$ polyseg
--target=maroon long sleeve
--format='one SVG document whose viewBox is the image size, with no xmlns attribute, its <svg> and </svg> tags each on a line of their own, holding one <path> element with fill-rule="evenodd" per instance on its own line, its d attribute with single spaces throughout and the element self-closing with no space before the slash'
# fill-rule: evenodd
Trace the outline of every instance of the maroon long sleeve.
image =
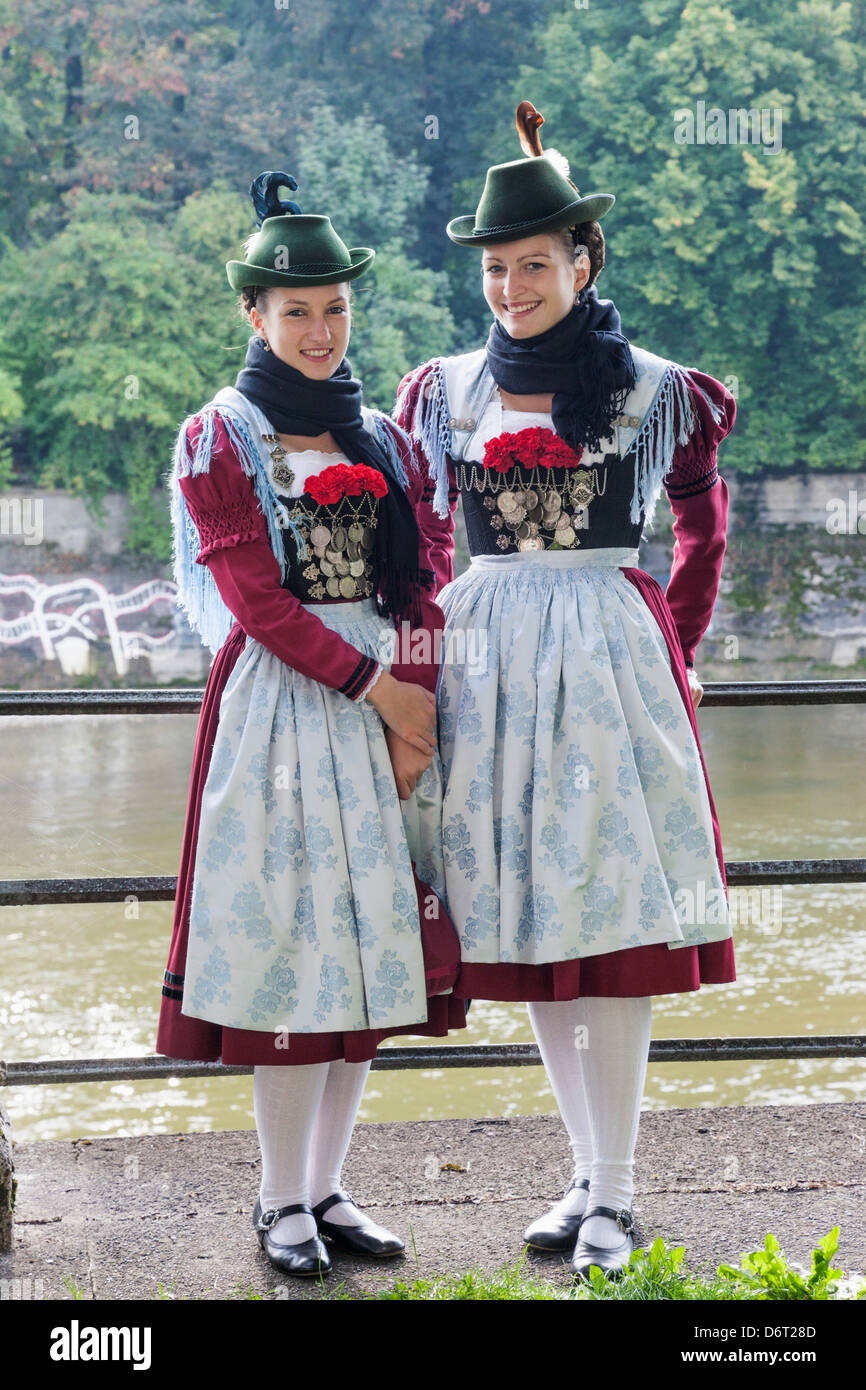
<svg viewBox="0 0 866 1390">
<path fill-rule="evenodd" d="M 344 640 L 281 585 L 280 567 L 268 539 L 267 525 L 255 493 L 253 480 L 245 473 L 221 419 L 217 413 L 209 472 L 182 476 L 178 482 L 202 542 L 197 562 L 206 564 L 224 602 L 246 633 L 295 670 L 352 698 L 359 698 L 377 670 L 377 662 Z M 192 453 L 204 422 L 197 415 L 187 429 L 187 439 Z"/>
<path fill-rule="evenodd" d="M 693 666 L 695 651 L 710 622 L 718 592 L 725 549 L 729 503 L 728 487 L 718 472 L 717 453 L 719 442 L 733 429 L 736 413 L 736 400 L 721 382 L 692 368 L 688 375 L 725 413 L 717 425 L 705 400 L 695 391 L 691 391 L 691 405 L 699 420 L 687 444 L 679 446 L 663 483 L 674 515 L 674 550 L 671 574 L 665 593 L 678 632 L 686 664 Z"/>
</svg>

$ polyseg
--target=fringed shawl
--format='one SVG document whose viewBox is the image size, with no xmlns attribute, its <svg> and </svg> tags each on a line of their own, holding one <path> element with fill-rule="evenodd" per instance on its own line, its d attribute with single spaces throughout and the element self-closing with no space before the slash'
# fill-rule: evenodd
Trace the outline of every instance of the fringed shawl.
<svg viewBox="0 0 866 1390">
<path fill-rule="evenodd" d="M 635 456 L 635 480 L 629 519 L 637 525 L 644 511 L 646 527 L 651 525 L 664 477 L 672 466 L 676 449 L 690 440 L 698 421 L 689 398 L 692 391 L 704 398 L 717 425 L 724 419 L 724 410 L 711 401 L 686 368 L 631 345 L 637 373 L 637 383 L 623 405 L 623 416 L 640 419 L 639 426 L 616 425 L 621 456 L 633 449 Z M 434 486 L 433 508 L 442 518 L 449 516 L 447 456 L 454 456 L 452 440 L 453 422 L 463 426 L 475 402 L 488 399 L 495 384 L 483 359 L 479 375 L 478 364 L 484 351 L 456 359 L 435 358 L 404 378 L 393 412 L 424 451 Z M 448 371 L 456 399 L 449 399 L 446 383 L 446 360 L 450 367 L 465 360 L 467 370 Z M 461 440 L 468 442 L 470 431 L 461 429 Z"/>
<path fill-rule="evenodd" d="M 644 511 L 646 527 L 651 526 L 664 478 L 672 466 L 676 449 L 690 440 L 698 422 L 690 397 L 693 391 L 706 401 L 716 425 L 725 420 L 725 409 L 716 405 L 696 382 L 688 370 L 673 362 L 667 362 L 654 397 L 645 412 L 631 445 L 636 455 L 635 481 L 630 510 L 630 520 L 637 525 Z M 637 362 L 639 349 L 632 349 Z M 629 413 L 627 404 L 623 413 Z"/>
<path fill-rule="evenodd" d="M 432 507 L 441 518 L 449 517 L 449 482 L 447 460 L 451 439 L 451 433 L 447 423 L 451 417 L 446 396 L 443 359 L 437 358 L 418 368 L 405 379 L 394 406 L 393 416 L 405 418 L 407 433 L 420 444 L 428 463 L 429 474 L 435 485 Z M 411 401 L 413 390 L 417 394 L 413 409 Z"/>
<path fill-rule="evenodd" d="M 170 491 L 173 538 L 173 572 L 177 590 L 177 604 L 212 653 L 216 654 L 224 643 L 235 620 L 221 596 L 207 565 L 198 561 L 202 544 L 179 483 L 180 478 L 209 472 L 214 440 L 215 416 L 218 412 L 245 474 L 253 480 L 255 493 L 267 524 L 268 538 L 284 581 L 288 571 L 282 532 L 288 530 L 294 537 L 301 561 L 307 557 L 306 545 L 285 504 L 279 500 L 269 477 L 267 455 L 257 446 L 253 434 L 254 424 L 259 423 L 256 408 L 231 387 L 223 389 L 197 413 L 186 418 L 178 431 L 168 483 Z M 396 424 L 389 420 L 387 429 L 380 412 L 364 412 L 394 467 L 394 472 L 403 487 L 409 486 L 396 436 L 403 436 L 408 450 L 411 444 Z M 186 433 L 198 414 L 203 425 L 193 451 L 190 447 Z"/>
</svg>

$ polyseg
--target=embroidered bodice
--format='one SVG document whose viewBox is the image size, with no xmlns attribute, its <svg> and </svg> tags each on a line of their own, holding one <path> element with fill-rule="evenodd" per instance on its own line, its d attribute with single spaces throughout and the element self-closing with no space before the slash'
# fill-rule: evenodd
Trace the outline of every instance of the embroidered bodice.
<svg viewBox="0 0 866 1390">
<path fill-rule="evenodd" d="M 312 449 L 287 453 L 279 446 L 271 451 L 270 477 L 279 501 L 286 507 L 287 518 L 305 543 L 308 553 L 302 558 L 293 530 L 285 527 L 282 532 L 287 564 L 283 586 L 304 602 L 358 600 L 371 596 L 376 590 L 375 533 L 378 522 L 379 497 L 388 490 L 383 474 L 365 465 L 353 465 L 341 454 Z"/>
<path fill-rule="evenodd" d="M 634 484 L 633 456 L 619 457 L 613 437 L 602 441 L 602 451 L 592 455 L 573 453 L 554 431 L 552 414 L 503 408 L 497 391 L 489 401 L 463 451 L 463 458 L 454 462 L 454 477 L 461 495 L 470 554 L 500 554 L 531 550 L 591 548 L 614 546 L 637 547 L 642 528 L 628 519 Z"/>
<path fill-rule="evenodd" d="M 503 477 L 494 466 L 485 469 L 471 441 L 486 443 L 478 429 L 489 407 L 501 413 L 493 416 L 493 463 L 509 463 L 501 446 L 504 425 L 497 390 L 486 360 L 486 349 L 425 361 L 401 381 L 393 413 L 398 424 L 412 436 L 419 466 L 429 474 L 427 527 L 432 539 L 431 552 L 440 588 L 453 580 L 453 517 L 461 492 L 472 553 L 503 553 L 523 541 L 547 547 L 553 520 L 553 536 L 566 529 L 558 511 L 569 512 L 569 524 L 583 545 L 635 549 L 643 528 L 651 525 L 658 496 L 665 491 L 674 515 L 675 545 L 671 576 L 664 595 L 679 634 L 686 663 L 690 664 L 712 614 L 724 555 L 729 492 L 717 466 L 717 447 L 733 427 L 737 407 L 732 393 L 716 379 L 630 344 L 638 378 L 613 425 L 613 436 L 598 456 L 582 455 L 570 476 L 551 467 L 542 479 L 543 495 L 532 497 L 542 466 Z M 575 481 L 589 473 L 596 473 L 585 529 L 573 526 L 574 513 L 583 505 Z M 564 442 L 551 434 L 553 459 Z M 492 523 L 494 511 L 503 518 L 502 525 Z M 526 523 L 528 534 L 518 535 Z"/>
<path fill-rule="evenodd" d="M 307 449 L 289 459 L 273 436 L 273 424 L 236 388 L 225 387 L 196 414 L 184 420 L 176 437 L 170 482 L 174 553 L 173 566 L 179 605 L 214 657 L 221 651 L 236 624 L 288 666 L 354 700 L 363 698 L 386 666 L 351 644 L 315 614 L 317 601 L 349 603 L 378 592 L 377 560 L 378 504 L 395 478 L 416 514 L 423 504 L 424 479 L 414 464 L 409 440 L 383 413 L 363 408 L 364 424 L 382 448 L 390 466 L 386 476 L 365 464 L 347 464 L 344 457 Z M 431 595 L 432 577 L 420 595 L 420 629 L 427 634 L 424 659 L 391 663 L 397 678 L 411 679 L 434 693 L 439 670 L 434 634 L 442 629 L 443 615 Z M 422 575 L 435 575 L 431 541 L 419 527 L 419 565 Z M 300 529 L 291 518 L 297 511 L 308 518 Z M 294 572 L 293 592 L 285 582 L 287 572 Z"/>
</svg>

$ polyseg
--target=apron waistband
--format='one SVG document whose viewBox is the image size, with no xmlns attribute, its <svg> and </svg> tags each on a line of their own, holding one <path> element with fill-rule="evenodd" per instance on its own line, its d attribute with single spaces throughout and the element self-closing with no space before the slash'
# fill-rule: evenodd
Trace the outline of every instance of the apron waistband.
<svg viewBox="0 0 866 1390">
<path fill-rule="evenodd" d="M 529 565 L 539 565 L 557 568 L 574 568 L 586 566 L 603 567 L 637 567 L 639 563 L 639 553 L 637 549 L 622 547 L 601 547 L 593 549 L 528 551 L 500 555 L 484 554 L 471 557 L 471 568 L 477 570 L 491 570 Z"/>
<path fill-rule="evenodd" d="M 301 602 L 300 606 L 307 611 L 315 614 L 330 624 L 333 621 L 357 622 L 371 617 L 380 618 L 374 596 L 342 602 L 329 602 L 317 601 Z M 380 620 L 387 622 L 386 618 Z"/>
</svg>

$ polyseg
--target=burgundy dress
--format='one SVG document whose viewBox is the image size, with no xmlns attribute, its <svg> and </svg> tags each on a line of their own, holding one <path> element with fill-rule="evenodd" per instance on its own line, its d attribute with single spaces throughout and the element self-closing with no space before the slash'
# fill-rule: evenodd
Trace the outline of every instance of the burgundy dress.
<svg viewBox="0 0 866 1390">
<path fill-rule="evenodd" d="M 716 856 L 722 881 L 726 885 L 721 837 L 688 684 L 687 667 L 693 665 L 695 651 L 709 623 L 717 594 L 726 542 L 729 491 L 717 468 L 717 446 L 734 425 L 736 400 L 719 381 L 694 369 L 690 377 L 725 413 L 718 424 L 700 394 L 691 392 L 691 405 L 699 421 L 687 444 L 679 445 L 663 483 L 674 514 L 675 545 L 671 575 L 665 592 L 646 571 L 626 565 L 620 569 L 651 611 L 666 641 L 672 672 L 696 740 L 711 811 Z M 732 939 L 672 949 L 662 942 L 544 964 L 462 962 L 457 992 L 464 997 L 508 1001 L 548 1001 L 586 996 L 642 996 L 698 990 L 702 983 L 724 983 L 736 980 Z M 450 516 L 442 519 L 432 508 L 433 483 L 427 483 L 419 514 L 427 532 L 431 561 L 437 576 L 437 593 L 453 579 L 453 517 L 459 498 L 452 458 L 448 457 Z M 406 375 L 399 389 L 398 423 L 409 432 L 431 364 Z M 428 464 L 420 443 L 413 444 L 419 467 L 427 471 Z"/>
<path fill-rule="evenodd" d="M 325 1033 L 290 1033 L 281 1049 L 275 1049 L 273 1032 L 229 1028 L 182 1013 L 189 922 L 201 804 L 219 719 L 221 694 L 249 635 L 300 672 L 357 700 L 376 671 L 376 663 L 315 617 L 281 582 L 280 568 L 272 550 L 252 479 L 244 472 L 225 427 L 217 415 L 210 471 L 180 478 L 180 486 L 202 543 L 197 563 L 207 564 L 225 604 L 236 619 L 209 672 L 196 735 L 168 964 L 164 977 L 156 1050 L 165 1056 L 230 1064 L 295 1065 L 343 1060 L 357 1062 L 372 1059 L 382 1038 L 406 1033 L 442 1037 L 451 1029 L 465 1027 L 465 1003 L 453 993 L 440 993 L 455 985 L 460 964 L 457 935 L 443 905 L 432 919 L 422 906 L 433 890 L 415 876 L 428 996 L 428 1015 L 415 1026 Z M 438 666 L 392 664 L 391 675 L 435 689 Z M 424 485 L 398 431 L 392 431 L 407 464 L 408 496 L 417 509 Z M 444 625 L 440 608 L 428 596 L 422 597 L 423 627 L 430 635 L 427 650 L 435 651 L 435 633 Z M 187 428 L 187 439 L 193 447 L 203 425 L 200 415 Z M 419 527 L 421 568 L 433 568 Z"/>
</svg>

